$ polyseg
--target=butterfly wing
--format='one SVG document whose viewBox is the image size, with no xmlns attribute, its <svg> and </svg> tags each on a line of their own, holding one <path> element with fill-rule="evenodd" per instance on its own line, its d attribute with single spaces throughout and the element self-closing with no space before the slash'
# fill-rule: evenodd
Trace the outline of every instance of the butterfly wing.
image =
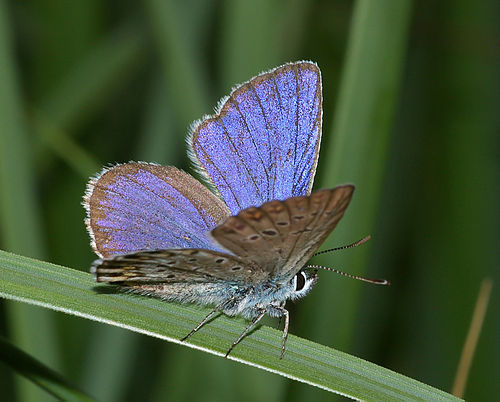
<svg viewBox="0 0 500 402">
<path fill-rule="evenodd" d="M 254 78 L 234 89 L 230 96 L 222 102 L 216 115 L 210 116 L 194 125 L 190 140 L 192 159 L 198 168 L 218 191 L 234 215 L 243 209 L 276 199 L 283 200 L 291 197 L 310 194 L 317 163 L 321 134 L 322 112 L 322 93 L 320 69 L 312 62 L 298 62 L 284 65 Z"/>
<path fill-rule="evenodd" d="M 250 262 L 245 261 L 238 257 L 212 250 L 198 249 L 173 249 L 169 250 L 155 250 L 138 252 L 95 261 L 92 268 L 98 282 L 121 282 L 125 284 L 130 283 L 158 283 L 213 282 L 221 280 L 231 283 L 239 283 L 243 282 L 247 284 L 260 281 L 268 275 L 258 266 Z"/>
<path fill-rule="evenodd" d="M 354 186 L 350 185 L 343 185 L 333 189 L 317 191 L 308 196 L 293 197 L 282 201 L 273 201 L 265 203 L 259 207 L 251 207 L 242 211 L 236 216 L 229 217 L 226 221 L 212 231 L 212 235 L 216 241 L 224 247 L 243 259 L 252 261 L 278 281 L 284 281 L 292 278 L 305 264 L 312 256 L 327 237 L 334 229 L 343 215 L 352 197 Z"/>
<path fill-rule="evenodd" d="M 87 211 L 87 228 L 91 237 L 94 250 L 99 256 L 104 257 L 144 250 L 179 248 L 194 248 L 217 249 L 217 245 L 210 239 L 208 232 L 231 214 L 224 203 L 193 177 L 173 167 L 164 167 L 152 164 L 131 162 L 107 169 L 88 183 L 84 204 Z"/>
</svg>

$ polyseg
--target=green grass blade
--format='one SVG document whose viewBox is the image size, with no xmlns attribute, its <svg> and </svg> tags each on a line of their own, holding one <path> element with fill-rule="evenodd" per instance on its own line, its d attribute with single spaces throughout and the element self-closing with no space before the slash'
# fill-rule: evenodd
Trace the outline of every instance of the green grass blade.
<svg viewBox="0 0 500 402">
<path fill-rule="evenodd" d="M 60 400 L 71 401 L 91 401 L 92 399 L 74 386 L 57 373 L 4 339 L 0 336 L 0 360 L 19 374 L 27 378 Z"/>
<path fill-rule="evenodd" d="M 223 80 L 224 94 L 237 83 L 242 82 L 259 73 L 263 70 L 269 69 L 283 62 L 281 51 L 278 45 L 278 32 L 281 25 L 282 9 L 276 2 L 261 0 L 250 2 L 241 0 L 227 2 L 224 12 L 224 17 L 222 27 L 221 56 L 220 69 Z M 252 21 L 259 21 L 257 30 Z"/>
<path fill-rule="evenodd" d="M 97 286 L 90 274 L 0 251 L 0 296 L 29 303 L 124 328 L 176 343 L 197 323 L 202 319 L 208 310 L 189 305 L 162 302 L 156 299 L 112 292 L 107 285 Z M 457 400 L 453 396 L 399 374 L 352 356 L 294 336 L 289 337 L 286 359 L 279 360 L 281 335 L 279 331 L 263 326 L 244 339 L 233 352 L 230 359 L 282 375 L 320 388 L 356 399 L 371 400 L 399 400 L 403 399 L 440 400 Z M 183 344 L 222 357 L 232 341 L 243 331 L 245 324 L 242 320 L 220 316 Z"/>
<path fill-rule="evenodd" d="M 86 171 L 94 170 L 95 162 L 71 136 L 78 131 L 74 128 L 86 122 L 106 104 L 113 95 L 127 83 L 144 61 L 145 45 L 140 26 L 134 22 L 129 21 L 118 27 L 86 53 L 71 71 L 61 78 L 60 83 L 34 106 L 35 115 L 32 122 L 35 132 L 40 139 L 43 146 L 36 149 L 35 159 L 38 163 L 40 172 L 46 171 L 52 160 L 48 155 L 50 150 L 67 162 L 79 173 L 86 175 Z"/>
<path fill-rule="evenodd" d="M 3 247 L 13 251 L 40 257 L 43 253 L 43 246 L 41 240 L 41 228 L 34 186 L 33 168 L 31 158 L 31 147 L 21 99 L 21 93 L 18 82 L 16 61 L 12 51 L 9 18 L 5 9 L 7 5 L 3 2 L 0 6 L 0 58 L 1 62 L 0 77 L 0 234 Z"/>
<path fill-rule="evenodd" d="M 207 110 L 208 101 L 207 80 L 203 75 L 203 70 L 199 67 L 202 61 L 189 40 L 194 34 L 188 12 L 198 13 L 192 9 L 187 12 L 181 4 L 170 0 L 148 0 L 146 4 L 162 65 L 165 78 L 166 89 L 173 100 L 171 104 L 178 122 L 178 127 L 184 132 L 193 120 L 201 117 Z M 208 2 L 203 7 L 211 7 Z M 195 9 L 201 6 L 192 4 Z"/>
<path fill-rule="evenodd" d="M 65 129 L 72 128 L 80 122 L 85 120 L 107 100 L 109 96 L 113 95 L 117 87 L 121 87 L 128 77 L 144 60 L 143 54 L 145 49 L 144 39 L 141 33 L 141 27 L 134 23 L 129 22 L 124 24 L 108 35 L 77 63 L 75 68 L 63 78 L 57 87 L 38 103 L 38 107 L 42 110 L 46 117 L 51 119 L 55 125 Z"/>
<path fill-rule="evenodd" d="M 407 0 L 395 2 L 388 1 L 376 2 L 361 0 L 355 6 L 346 57 L 334 119 L 333 127 L 330 133 L 325 129 L 324 143 L 326 147 L 321 154 L 319 162 L 320 176 L 320 187 L 329 188 L 342 183 L 355 183 L 356 192 L 344 218 L 330 238 L 322 246 L 323 250 L 355 241 L 368 234 L 376 235 L 373 230 L 377 213 L 389 146 L 392 123 L 401 76 L 411 12 L 411 2 Z M 336 276 L 322 274 L 321 286 L 329 292 L 315 292 L 305 301 L 308 307 L 316 306 L 307 318 L 307 327 L 311 336 L 323 342 L 332 342 L 342 348 L 348 348 L 352 338 L 362 288 L 367 285 Z M 331 266 L 347 272 L 364 275 L 370 248 L 370 242 L 358 248 L 320 257 L 316 260 L 322 265 Z"/>
<path fill-rule="evenodd" d="M 97 162 L 94 157 L 76 142 L 71 137 L 67 132 L 54 125 L 52 120 L 47 119 L 41 112 L 34 111 L 32 121 L 39 137 L 47 146 L 71 167 L 83 177 L 87 178 L 102 168 Z"/>
<path fill-rule="evenodd" d="M 148 99 L 147 110 L 144 117 L 144 121 L 138 145 L 134 151 L 132 159 L 136 160 L 153 161 L 157 163 L 175 165 L 179 166 L 185 157 L 179 150 L 185 148 L 185 133 L 176 130 L 175 121 L 175 117 L 163 75 L 157 74 L 153 80 Z"/>
<path fill-rule="evenodd" d="M 11 19 L 5 2 L 0 2 L 0 58 L 1 62 L 0 75 L 0 240 L 4 248 L 20 253 L 41 257 L 44 253 L 44 245 L 42 240 L 40 216 L 34 183 L 34 170 L 31 158 L 31 145 L 23 109 L 22 96 L 17 74 L 17 61 L 12 50 Z M 17 344 L 37 357 L 57 368 L 59 364 L 57 337 L 54 330 L 52 315 L 48 311 L 37 312 L 31 307 L 8 303 L 6 311 L 10 334 Z M 27 381 L 21 380 L 17 384 L 19 394 L 23 401 L 40 400 L 40 391 Z"/>
<path fill-rule="evenodd" d="M 110 326 L 97 326 L 92 329 L 90 341 L 86 346 L 87 350 L 86 357 L 83 363 L 83 374 L 79 383 L 83 389 L 90 390 L 97 400 L 110 402 L 117 401 L 123 401 L 126 397 L 126 392 L 132 369 L 135 355 L 134 351 L 138 349 L 138 334 Z"/>
</svg>

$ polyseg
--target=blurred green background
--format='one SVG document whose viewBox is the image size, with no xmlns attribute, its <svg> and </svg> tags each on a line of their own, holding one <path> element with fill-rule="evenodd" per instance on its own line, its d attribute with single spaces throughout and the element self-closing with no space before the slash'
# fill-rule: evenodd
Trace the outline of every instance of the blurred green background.
<svg viewBox="0 0 500 402">
<path fill-rule="evenodd" d="M 493 400 L 500 390 L 500 309 L 498 300 L 500 144 L 500 6 L 496 0 L 423 2 L 397 1 L 282 1 L 148 0 L 143 2 L 83 0 L 0 1 L 0 248 L 85 271 L 94 258 L 83 222 L 82 197 L 87 179 L 108 164 L 138 159 L 189 168 L 184 140 L 191 122 L 210 112 L 233 85 L 284 62 L 306 59 L 316 61 L 322 70 L 324 93 L 323 140 L 315 189 L 351 181 L 357 184 L 356 196 L 344 219 L 324 248 L 350 243 L 370 232 L 374 240 L 359 248 L 329 255 L 318 262 L 356 274 L 390 279 L 390 288 L 372 286 L 323 272 L 316 288 L 303 302 L 292 305 L 291 332 L 381 365 L 450 392 L 481 282 L 487 276 L 494 280 L 492 297 L 471 369 L 465 397 L 475 401 Z M 47 310 L 2 300 L 0 304 L 0 334 L 102 401 L 175 400 L 303 401 L 333 399 L 331 394 L 253 368 L 134 333 Z M 3 400 L 52 400 L 48 395 L 0 364 L 0 386 Z"/>
</svg>

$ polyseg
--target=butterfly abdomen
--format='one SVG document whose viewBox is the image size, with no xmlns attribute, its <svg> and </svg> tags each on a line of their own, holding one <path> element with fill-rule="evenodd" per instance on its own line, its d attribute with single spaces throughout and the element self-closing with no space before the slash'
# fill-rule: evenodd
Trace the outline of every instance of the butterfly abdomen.
<svg viewBox="0 0 500 402">
<path fill-rule="evenodd" d="M 124 287 L 131 292 L 155 297 L 167 301 L 172 301 L 182 303 L 193 303 L 201 305 L 217 305 L 227 300 L 233 299 L 237 293 L 236 289 L 228 288 L 227 284 L 219 282 L 207 282 L 205 283 L 160 283 L 156 284 L 148 283 L 123 283 Z"/>
</svg>

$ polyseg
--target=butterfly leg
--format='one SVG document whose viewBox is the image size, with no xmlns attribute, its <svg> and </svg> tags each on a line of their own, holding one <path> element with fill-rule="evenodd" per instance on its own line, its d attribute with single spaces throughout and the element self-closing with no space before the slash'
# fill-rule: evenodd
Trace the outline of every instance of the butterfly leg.
<svg viewBox="0 0 500 402">
<path fill-rule="evenodd" d="M 286 309 L 282 308 L 281 309 L 282 314 L 285 318 L 285 322 L 282 339 L 282 349 L 280 359 L 284 358 L 286 342 L 287 340 L 289 325 L 289 313 Z"/>
<path fill-rule="evenodd" d="M 186 340 L 196 332 L 213 317 L 216 313 L 220 311 L 227 305 L 227 301 L 224 301 L 218 305 L 194 328 L 184 337 L 179 341 L 183 342 Z"/>
<path fill-rule="evenodd" d="M 248 333 L 264 316 L 266 314 L 266 310 L 260 310 L 259 313 L 251 322 L 246 328 L 242 334 L 235 340 L 227 352 L 225 356 L 226 359 L 230 353 L 233 349 Z"/>
<path fill-rule="evenodd" d="M 282 321 L 283 315 L 281 315 L 279 316 L 278 329 L 281 327 L 281 323 Z M 280 307 L 283 308 L 285 304 L 285 302 L 281 303 Z"/>
<path fill-rule="evenodd" d="M 285 354 L 287 337 L 288 336 L 289 322 L 289 313 L 284 307 L 284 303 L 278 305 L 271 305 L 267 307 L 267 313 L 271 316 L 280 318 L 280 323 L 283 316 L 285 320 L 282 338 L 282 349 L 280 359 L 283 359 Z"/>
</svg>

